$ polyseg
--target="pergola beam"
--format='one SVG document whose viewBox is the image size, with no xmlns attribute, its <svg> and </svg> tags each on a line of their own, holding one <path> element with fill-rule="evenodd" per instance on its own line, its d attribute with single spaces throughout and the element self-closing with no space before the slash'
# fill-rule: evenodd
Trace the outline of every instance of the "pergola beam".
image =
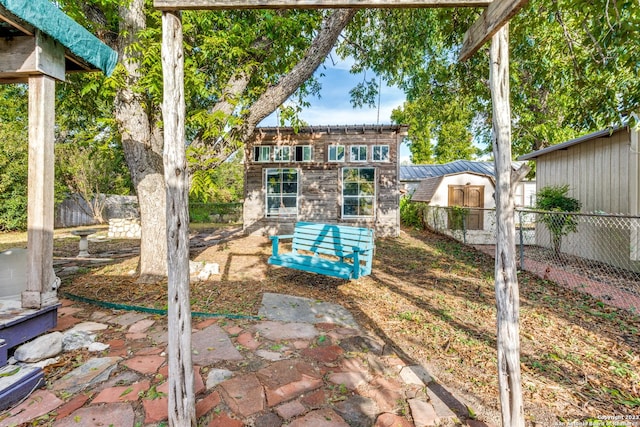
<svg viewBox="0 0 640 427">
<path fill-rule="evenodd" d="M 486 7 L 492 4 L 492 0 L 257 0 L 253 1 L 241 0 L 154 0 L 154 5 L 156 9 L 168 11 L 187 10 L 240 9 L 312 9 L 335 8 L 427 8 L 450 7 Z"/>
<path fill-rule="evenodd" d="M 0 5 L 0 20 L 1 20 L 7 23 L 11 26 L 17 29 L 26 35 L 35 36 L 35 28 L 31 25 L 22 21 L 7 10 L 4 6 Z"/>
<path fill-rule="evenodd" d="M 494 0 L 482 14 L 467 31 L 464 36 L 462 49 L 459 57 L 460 61 L 464 61 L 468 59 L 472 56 L 504 26 L 511 18 L 517 14 L 519 10 L 527 4 L 528 0 Z"/>
</svg>

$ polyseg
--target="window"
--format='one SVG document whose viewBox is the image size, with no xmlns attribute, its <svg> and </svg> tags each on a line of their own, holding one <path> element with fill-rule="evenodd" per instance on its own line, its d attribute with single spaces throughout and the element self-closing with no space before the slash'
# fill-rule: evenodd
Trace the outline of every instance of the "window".
<svg viewBox="0 0 640 427">
<path fill-rule="evenodd" d="M 389 160 L 389 146 L 387 145 L 374 145 L 373 148 L 372 157 L 372 161 L 377 162 L 388 162 Z"/>
<path fill-rule="evenodd" d="M 287 146 L 282 146 L 280 147 L 275 147 L 274 152 L 274 161 L 277 162 L 286 162 L 291 161 L 291 147 Z"/>
<path fill-rule="evenodd" d="M 298 162 L 308 162 L 312 161 L 312 152 L 313 154 L 312 146 L 296 146 L 295 149 L 295 161 Z"/>
<path fill-rule="evenodd" d="M 297 215 L 298 185 L 298 169 L 266 169 L 265 175 L 266 199 L 266 217 L 272 217 L 293 216 Z"/>
<path fill-rule="evenodd" d="M 345 147 L 342 145 L 333 145 L 328 147 L 328 161 L 331 162 L 344 162 L 345 152 Z"/>
<path fill-rule="evenodd" d="M 254 161 L 257 162 L 269 162 L 271 159 L 271 147 L 269 146 L 258 146 L 254 147 Z"/>
<path fill-rule="evenodd" d="M 342 213 L 344 217 L 372 217 L 374 213 L 375 187 L 375 168 L 343 168 L 342 186 L 343 206 Z"/>
<path fill-rule="evenodd" d="M 350 147 L 350 160 L 354 162 L 365 162 L 367 159 L 367 146 L 365 145 L 354 145 Z"/>
</svg>

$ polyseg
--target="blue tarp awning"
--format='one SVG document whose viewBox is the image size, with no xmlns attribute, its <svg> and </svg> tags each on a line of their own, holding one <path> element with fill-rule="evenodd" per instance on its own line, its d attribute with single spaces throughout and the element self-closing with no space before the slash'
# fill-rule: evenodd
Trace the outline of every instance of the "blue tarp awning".
<svg viewBox="0 0 640 427">
<path fill-rule="evenodd" d="M 48 0 L 0 0 L 0 5 L 12 14 L 48 35 L 60 43 L 76 57 L 102 71 L 107 75 L 111 74 L 117 63 L 117 53 L 101 41 L 86 29 L 77 23 L 64 13 Z"/>
</svg>

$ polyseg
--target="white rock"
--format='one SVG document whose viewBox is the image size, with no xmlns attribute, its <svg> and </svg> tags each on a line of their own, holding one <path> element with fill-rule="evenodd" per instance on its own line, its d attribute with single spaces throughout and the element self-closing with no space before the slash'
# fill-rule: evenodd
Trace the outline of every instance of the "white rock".
<svg viewBox="0 0 640 427">
<path fill-rule="evenodd" d="M 440 419 L 437 414 L 434 408 L 430 403 L 417 399 L 409 399 L 408 401 L 413 419 L 416 427 L 424 427 L 435 426 L 440 423 Z"/>
<path fill-rule="evenodd" d="M 206 263 L 202 268 L 198 275 L 198 279 L 202 281 L 207 280 L 211 275 L 215 275 L 219 274 L 219 265 L 216 263 Z"/>
<path fill-rule="evenodd" d="M 189 261 L 189 269 L 190 275 L 193 275 L 198 273 L 202 271 L 204 264 L 203 262 Z"/>
<path fill-rule="evenodd" d="M 65 332 L 62 341 L 64 351 L 69 351 L 78 349 L 82 348 L 86 348 L 95 341 L 95 337 L 96 336 L 87 331 L 77 330 L 72 329 Z"/>
<path fill-rule="evenodd" d="M 258 350 L 256 353 L 258 356 L 270 361 L 276 361 L 286 359 L 282 354 L 277 352 L 265 350 Z"/>
<path fill-rule="evenodd" d="M 87 348 L 89 352 L 100 352 L 105 350 L 109 348 L 111 346 L 108 344 L 97 342 L 92 342 Z"/>
<path fill-rule="evenodd" d="M 31 363 L 40 361 L 57 355 L 61 353 L 63 349 L 63 334 L 59 332 L 54 332 L 49 334 L 43 335 L 31 341 L 20 346 L 15 350 L 14 355 L 15 359 L 21 362 L 26 362 Z"/>
<path fill-rule="evenodd" d="M 207 377 L 206 384 L 206 388 L 209 389 L 214 388 L 214 387 L 227 379 L 231 378 L 234 374 L 230 371 L 225 369 L 212 369 L 209 373 Z"/>
<path fill-rule="evenodd" d="M 50 358 L 42 360 L 41 361 L 29 364 L 29 366 L 39 367 L 40 368 L 44 368 L 55 363 L 59 362 L 60 358 L 61 357 L 56 357 L 54 358 Z"/>
<path fill-rule="evenodd" d="M 69 330 L 80 331 L 92 332 L 97 331 L 104 330 L 108 328 L 108 325 L 102 323 L 94 322 L 83 322 L 77 324 L 72 328 Z"/>
</svg>

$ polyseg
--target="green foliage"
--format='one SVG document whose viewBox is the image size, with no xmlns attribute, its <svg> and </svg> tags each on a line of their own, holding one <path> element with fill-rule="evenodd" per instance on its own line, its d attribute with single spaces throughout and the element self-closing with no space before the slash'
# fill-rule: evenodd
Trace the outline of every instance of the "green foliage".
<svg viewBox="0 0 640 427">
<path fill-rule="evenodd" d="M 0 148 L 0 231 L 25 230 L 27 223 L 28 135 L 26 93 L 26 86 L 18 85 L 1 85 L 0 90 Z"/>
<path fill-rule="evenodd" d="M 98 73 L 72 75 L 66 83 L 57 87 L 57 107 L 56 122 L 57 126 L 56 149 L 56 181 L 64 187 L 64 193 L 78 194 L 86 201 L 91 210 L 90 214 L 99 222 L 102 222 L 103 199 L 95 197 L 99 194 L 129 194 L 132 189 L 131 179 L 126 165 L 123 148 L 121 144 L 112 110 L 114 88 L 108 84 L 110 80 L 104 78 Z"/>
<path fill-rule="evenodd" d="M 206 184 L 208 169 L 214 169 L 243 144 L 248 136 L 242 128 L 253 104 L 264 95 L 265 91 L 280 83 L 303 57 L 317 34 L 324 17 L 331 12 L 312 10 L 242 10 L 208 11 L 183 11 L 185 101 L 187 114 L 185 122 L 187 142 L 190 146 L 188 160 L 192 173 L 201 175 L 195 178 Z M 150 133 L 160 132 L 162 96 L 161 31 L 161 12 L 154 8 L 151 0 L 145 0 L 145 21 L 142 28 L 135 34 L 130 34 L 127 28 L 132 22 L 124 22 L 122 11 L 132 7 L 127 0 L 62 0 L 58 3 L 68 14 L 91 29 L 108 43 L 130 56 L 132 62 L 140 68 L 130 77 L 121 62 L 110 78 L 98 74 L 86 79 L 83 89 L 70 94 L 69 104 L 86 96 L 110 98 L 112 106 L 114 97 L 125 87 L 133 89 L 137 97 L 129 100 L 148 114 Z M 293 126 L 301 126 L 300 112 L 308 103 L 305 98 L 319 93 L 320 86 L 313 76 L 303 83 L 280 110 L 280 118 Z M 110 115 L 94 115 L 97 119 Z M 199 197 L 203 191 L 196 190 Z"/>
<path fill-rule="evenodd" d="M 510 65 L 513 151 L 516 156 L 579 136 L 628 119 L 633 127 L 637 122 L 640 105 L 640 87 L 637 82 L 640 45 L 627 42 L 640 38 L 640 11 L 637 1 L 621 1 L 602 3 L 583 0 L 531 0 L 513 19 L 510 25 Z M 394 121 L 412 124 L 408 137 L 412 142 L 426 140 L 444 147 L 454 142 L 468 141 L 462 130 L 467 129 L 473 136 L 473 142 L 490 152 L 491 102 L 488 84 L 488 45 L 466 62 L 457 62 L 463 34 L 478 17 L 476 9 L 386 9 L 362 11 L 349 27 L 345 44 L 337 52 L 357 58 L 353 71 L 370 69 L 379 74 L 389 83 L 399 86 L 407 94 L 407 101 L 394 115 Z M 426 147 L 427 157 L 431 155 L 426 143 L 420 145 Z M 412 152 L 420 164 L 424 160 Z"/>
<path fill-rule="evenodd" d="M 538 220 L 545 224 L 551 235 L 554 252 L 558 254 L 560 251 L 562 237 L 576 231 L 578 223 L 576 217 L 569 214 L 572 212 L 578 212 L 581 208 L 581 202 L 574 198 L 568 196 L 569 186 L 564 184 L 563 186 L 548 186 L 541 189 L 536 194 L 536 209 L 548 212 L 540 215 Z"/>
<path fill-rule="evenodd" d="M 75 75 L 65 84 L 57 85 L 56 143 L 55 148 L 56 158 L 55 202 L 59 202 L 69 193 L 79 193 L 88 198 L 98 192 L 124 194 L 129 192 L 130 185 L 121 147 L 113 132 L 114 124 L 112 118 L 103 119 L 99 117 L 110 117 L 109 100 L 96 94 L 92 88 L 97 79 L 89 77 L 83 78 Z M 1 85 L 0 90 L 0 192 L 0 230 L 21 230 L 26 228 L 27 222 L 28 131 L 27 87 L 22 85 Z"/>
<path fill-rule="evenodd" d="M 428 118 L 418 112 L 414 111 L 418 107 L 416 103 L 412 103 L 406 102 L 403 107 L 394 110 L 391 117 L 394 122 L 408 125 L 408 134 L 407 141 L 411 154 L 411 162 L 414 164 L 428 164 L 433 162 L 433 148 L 431 140 L 431 123 Z"/>
<path fill-rule="evenodd" d="M 455 206 L 450 206 L 448 210 L 449 228 L 453 230 L 465 230 L 466 226 L 466 219 L 470 213 L 470 209 L 465 207 Z"/>
<path fill-rule="evenodd" d="M 423 203 L 417 202 L 412 202 L 410 196 L 400 198 L 400 213 L 401 223 L 406 226 L 421 229 L 423 228 L 422 214 L 423 208 Z"/>
<path fill-rule="evenodd" d="M 198 138 L 214 141 L 227 134 L 230 127 L 241 125 L 247 109 L 271 86 L 278 83 L 302 57 L 323 17 L 322 12 L 310 10 L 252 10 L 204 11 L 184 11 L 183 17 L 185 60 L 185 100 L 187 104 L 186 128 L 188 141 Z M 147 10 L 147 26 L 139 35 L 139 39 L 129 47 L 142 56 L 140 90 L 149 95 L 148 100 L 149 106 L 156 107 L 162 103 L 162 69 L 160 53 L 161 37 L 160 13 L 149 6 Z M 301 86 L 290 102 L 305 105 L 304 95 L 318 93 L 319 87 L 313 78 Z M 200 169 L 208 169 L 210 164 L 216 165 L 222 160 L 195 150 L 190 153 L 192 163 L 198 163 Z M 249 78 L 247 87 L 242 94 L 231 93 L 227 83 L 245 73 Z M 300 110 L 294 107 L 284 108 L 284 115 L 295 123 Z M 233 111 L 218 110 L 211 108 L 219 101 L 229 102 Z M 237 141 L 233 148 L 237 148 L 242 141 Z M 232 153 L 226 152 L 223 157 Z"/>
<path fill-rule="evenodd" d="M 444 114 L 449 115 L 449 119 L 441 124 L 437 130 L 437 142 L 434 151 L 437 163 L 448 163 L 457 160 L 474 160 L 479 151 L 473 146 L 472 135 L 469 129 L 473 114 L 463 105 L 457 104 L 455 105 L 447 105 L 444 110 Z"/>
<path fill-rule="evenodd" d="M 222 203 L 228 203 L 237 202 L 242 199 L 244 190 L 244 167 L 242 161 L 242 151 L 240 151 L 228 161 L 222 163 L 214 169 L 197 169 L 193 171 L 191 178 L 190 196 L 193 201 L 207 203 L 211 202 Z"/>
<path fill-rule="evenodd" d="M 549 186 L 541 188 L 536 194 L 536 208 L 541 210 L 565 212 L 575 212 L 579 211 L 581 207 L 581 203 L 576 199 L 568 196 L 569 188 L 568 184 L 561 186 Z"/>
</svg>

